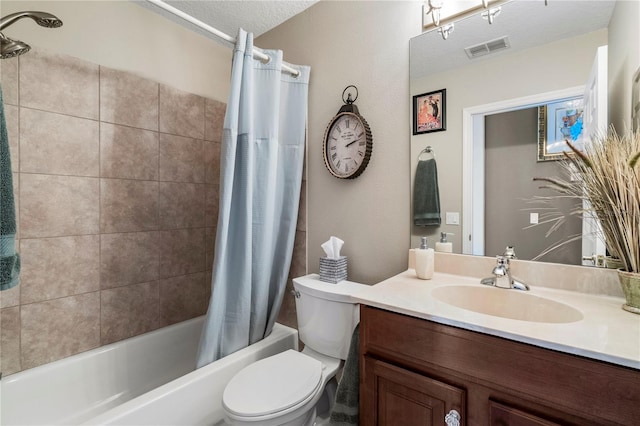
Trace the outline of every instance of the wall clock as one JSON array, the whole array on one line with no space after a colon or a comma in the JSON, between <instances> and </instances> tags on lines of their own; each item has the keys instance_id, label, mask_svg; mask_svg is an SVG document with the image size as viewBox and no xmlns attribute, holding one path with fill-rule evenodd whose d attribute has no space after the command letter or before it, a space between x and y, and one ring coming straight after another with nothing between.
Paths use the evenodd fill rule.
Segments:
<instances>
[{"instance_id":1,"label":"wall clock","mask_svg":"<svg viewBox=\"0 0 640 426\"><path fill-rule=\"evenodd\" d=\"M330 121L326 129L323 142L323 154L326 167L333 176L343 179L352 179L358 177L366 168L370 159L372 150L372 136L370 128L364 117L360 115L357 107L354 103L358 96L357 88L350 84L343 92L342 97L344 104ZM353 99L351 93L346 91L351 87L356 91Z\"/></svg>"}]
</instances>

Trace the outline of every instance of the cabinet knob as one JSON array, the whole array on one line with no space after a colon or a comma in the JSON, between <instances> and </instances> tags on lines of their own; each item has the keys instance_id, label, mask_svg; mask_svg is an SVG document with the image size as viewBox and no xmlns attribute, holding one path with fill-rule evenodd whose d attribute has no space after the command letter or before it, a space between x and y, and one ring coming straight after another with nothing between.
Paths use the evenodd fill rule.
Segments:
<instances>
[{"instance_id":1,"label":"cabinet knob","mask_svg":"<svg viewBox=\"0 0 640 426\"><path fill-rule=\"evenodd\" d=\"M447 426L460 426L460 421L461 417L459 413L455 410L450 410L448 414L447 413L444 419Z\"/></svg>"}]
</instances>

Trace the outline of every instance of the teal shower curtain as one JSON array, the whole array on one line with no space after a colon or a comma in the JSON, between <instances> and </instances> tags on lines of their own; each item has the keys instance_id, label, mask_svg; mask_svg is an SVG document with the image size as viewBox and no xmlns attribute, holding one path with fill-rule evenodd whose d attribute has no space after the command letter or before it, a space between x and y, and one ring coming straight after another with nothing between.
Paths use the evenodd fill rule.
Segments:
<instances>
[{"instance_id":1,"label":"teal shower curtain","mask_svg":"<svg viewBox=\"0 0 640 426\"><path fill-rule=\"evenodd\" d=\"M0 87L0 291L11 289L19 284L20 278L21 261L19 255L16 251L16 216L9 141L8 133L4 111L4 106L2 94L2 90Z\"/></svg>"},{"instance_id":2,"label":"teal shower curtain","mask_svg":"<svg viewBox=\"0 0 640 426\"><path fill-rule=\"evenodd\" d=\"M260 340L269 335L276 320L282 300L292 256L303 167L309 75L310 69L304 66L290 66L300 72L298 77L282 72L282 51L264 50L271 60L265 64L253 59L253 35L240 30L234 51L230 93L225 116L220 171L220 203L212 281L212 294L201 339L197 365L201 367Z\"/></svg>"}]
</instances>

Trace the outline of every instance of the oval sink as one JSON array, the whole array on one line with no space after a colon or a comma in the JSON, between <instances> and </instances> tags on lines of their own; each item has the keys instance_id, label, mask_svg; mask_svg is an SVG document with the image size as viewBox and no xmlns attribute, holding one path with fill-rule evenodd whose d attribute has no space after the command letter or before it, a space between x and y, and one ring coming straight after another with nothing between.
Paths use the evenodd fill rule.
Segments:
<instances>
[{"instance_id":1,"label":"oval sink","mask_svg":"<svg viewBox=\"0 0 640 426\"><path fill-rule=\"evenodd\" d=\"M445 303L464 309L484 314L505 318L532 322L553 323L566 323L575 322L583 319L582 312L568 305L545 298L537 296L517 290L488 287L456 286L446 286L433 289L431 293L433 297Z\"/></svg>"}]
</instances>

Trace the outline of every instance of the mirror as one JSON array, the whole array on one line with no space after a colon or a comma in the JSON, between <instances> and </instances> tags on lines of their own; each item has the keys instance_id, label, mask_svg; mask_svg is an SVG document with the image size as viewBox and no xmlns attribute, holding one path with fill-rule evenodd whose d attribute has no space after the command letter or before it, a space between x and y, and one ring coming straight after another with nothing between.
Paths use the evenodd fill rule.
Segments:
<instances>
[{"instance_id":1,"label":"mirror","mask_svg":"<svg viewBox=\"0 0 640 426\"><path fill-rule=\"evenodd\" d=\"M447 95L445 132L411 135L411 180L412 206L411 247L418 247L421 236L428 236L430 248L440 239L440 232L448 232L455 253L495 255L502 254L504 241L514 245L519 258L530 260L563 237L557 232L543 239L534 248L533 237L543 235L550 226L541 225L525 230L533 219L522 201L522 190L510 188L515 177L523 177L536 191L540 184L530 181L534 177L558 175L557 162L537 162L537 107L553 100L569 99L583 94L598 47L608 44L608 28L616 1L572 1L550 0L547 7L543 1L515 0L500 4L501 12L491 25L477 13L454 20L454 29L445 40L437 30L430 30L410 40L410 97L444 89ZM415 174L419 153L430 145L436 158L440 199L441 225L421 227L413 225L413 197ZM464 141L472 141L476 138L485 139L485 130L495 128L506 130L512 122L512 135L502 136L492 142L492 151L475 150L472 157L465 157ZM580 241L576 242L539 259L547 262L580 264ZM505 202L500 204L484 201L488 193L485 163L497 180L491 186ZM474 239L484 241L486 235L498 238L499 243L476 250L470 248ZM473 224L473 232L463 234L463 228L471 227L477 205L484 206L485 221ZM468 172L475 182L483 182L480 188L464 189L463 176ZM530 168L514 167L514 157L530 159ZM492 228L485 226L486 217L497 217L499 213L505 213ZM567 235L580 233L581 223L566 226ZM502 153L508 141L519 154ZM534 124L517 124L523 118ZM516 221L516 225L506 223L507 219ZM525 139L523 129L530 126ZM522 232L514 234L513 227ZM473 198L473 203L463 202Z\"/></svg>"}]
</instances>

